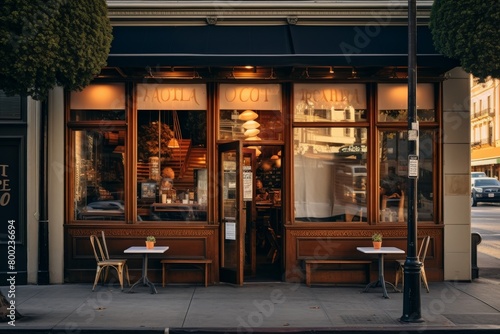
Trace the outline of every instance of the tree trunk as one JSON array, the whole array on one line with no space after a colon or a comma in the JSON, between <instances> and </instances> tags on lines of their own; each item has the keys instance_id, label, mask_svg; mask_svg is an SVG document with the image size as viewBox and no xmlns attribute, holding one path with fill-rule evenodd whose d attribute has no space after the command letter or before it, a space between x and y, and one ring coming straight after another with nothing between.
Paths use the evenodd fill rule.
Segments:
<instances>
[{"instance_id":1,"label":"tree trunk","mask_svg":"<svg viewBox=\"0 0 500 334\"><path fill-rule=\"evenodd\" d=\"M3 322L14 321L22 317L22 315L15 309L12 311L13 306L17 306L14 304L12 307L9 301L8 301L1 291L0 292L0 322ZM14 314L11 314L11 310L12 312Z\"/></svg>"}]
</instances>

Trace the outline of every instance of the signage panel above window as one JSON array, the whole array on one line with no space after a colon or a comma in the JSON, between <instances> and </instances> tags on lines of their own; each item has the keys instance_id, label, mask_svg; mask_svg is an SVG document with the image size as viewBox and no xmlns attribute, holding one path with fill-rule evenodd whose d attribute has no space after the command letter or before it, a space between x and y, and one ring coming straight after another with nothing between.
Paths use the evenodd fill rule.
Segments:
<instances>
[{"instance_id":1,"label":"signage panel above window","mask_svg":"<svg viewBox=\"0 0 500 334\"><path fill-rule=\"evenodd\" d=\"M255 84L251 85L245 84L220 84L220 109L235 109L268 110L281 110L281 89L279 84Z\"/></svg>"},{"instance_id":2,"label":"signage panel above window","mask_svg":"<svg viewBox=\"0 0 500 334\"><path fill-rule=\"evenodd\" d=\"M294 84L294 121L303 122L321 122L366 121L366 88L364 84Z\"/></svg>"},{"instance_id":3,"label":"signage panel above window","mask_svg":"<svg viewBox=\"0 0 500 334\"><path fill-rule=\"evenodd\" d=\"M124 84L116 83L112 84L99 84L86 86L85 90L72 92L71 97L70 108L73 110L121 110L125 109L125 89Z\"/></svg>"},{"instance_id":4,"label":"signage panel above window","mask_svg":"<svg viewBox=\"0 0 500 334\"><path fill-rule=\"evenodd\" d=\"M206 84L137 84L137 109L142 110L207 110L207 99Z\"/></svg>"},{"instance_id":5,"label":"signage panel above window","mask_svg":"<svg viewBox=\"0 0 500 334\"><path fill-rule=\"evenodd\" d=\"M408 84L378 84L378 99L379 121L407 121L408 97ZM434 121L435 117L434 94L434 84L426 83L424 84L418 84L416 92L417 110L417 119L420 121Z\"/></svg>"}]
</instances>

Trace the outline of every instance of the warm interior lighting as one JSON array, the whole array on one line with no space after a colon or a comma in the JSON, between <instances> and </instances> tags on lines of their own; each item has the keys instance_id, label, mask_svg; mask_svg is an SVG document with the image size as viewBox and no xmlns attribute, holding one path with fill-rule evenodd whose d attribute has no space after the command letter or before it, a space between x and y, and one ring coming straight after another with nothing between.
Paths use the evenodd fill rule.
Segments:
<instances>
[{"instance_id":1,"label":"warm interior lighting","mask_svg":"<svg viewBox=\"0 0 500 334\"><path fill-rule=\"evenodd\" d=\"M180 79L200 79L201 77L199 73L197 72L195 68L183 68L182 70L178 70L174 67L171 67L167 70L163 69L158 69L154 71L151 67L147 66L146 69L147 75L146 73L145 78L157 78Z\"/></svg>"},{"instance_id":2,"label":"warm interior lighting","mask_svg":"<svg viewBox=\"0 0 500 334\"><path fill-rule=\"evenodd\" d=\"M257 136L260 132L261 131L256 128L260 127L260 124L256 121L255 121L259 116L257 113L251 110L246 110L243 112L238 116L239 120L247 121L242 125L242 127L244 131L245 140L250 141L254 141L261 140L261 138Z\"/></svg>"},{"instance_id":3,"label":"warm interior lighting","mask_svg":"<svg viewBox=\"0 0 500 334\"><path fill-rule=\"evenodd\" d=\"M248 146L249 147L247 148L254 149L257 157L261 155L262 152L260 151L259 147L255 146Z\"/></svg>"},{"instance_id":4,"label":"warm interior lighting","mask_svg":"<svg viewBox=\"0 0 500 334\"><path fill-rule=\"evenodd\" d=\"M75 91L71 92L70 107L72 109L83 109L100 110L104 109L111 110L121 110L125 109L125 84L114 84L91 84L81 91Z\"/></svg>"},{"instance_id":5,"label":"warm interior lighting","mask_svg":"<svg viewBox=\"0 0 500 334\"><path fill-rule=\"evenodd\" d=\"M378 110L406 110L408 105L408 84L378 84ZM435 98L433 85L429 83L417 84L416 101L417 99L417 109L423 109L432 110L435 108L434 103Z\"/></svg>"},{"instance_id":6,"label":"warm interior lighting","mask_svg":"<svg viewBox=\"0 0 500 334\"><path fill-rule=\"evenodd\" d=\"M241 66L243 67L233 68L230 74L230 78L241 79L274 79L275 77L273 68L258 68L255 66L248 68L245 66Z\"/></svg>"},{"instance_id":7,"label":"warm interior lighting","mask_svg":"<svg viewBox=\"0 0 500 334\"><path fill-rule=\"evenodd\" d=\"M332 66L329 67L329 72L330 74L334 74L334 70Z\"/></svg>"},{"instance_id":8,"label":"warm interior lighting","mask_svg":"<svg viewBox=\"0 0 500 334\"><path fill-rule=\"evenodd\" d=\"M180 146L178 140L174 138L173 138L171 139L170 139L167 146L169 147L167 148L180 148Z\"/></svg>"},{"instance_id":9,"label":"warm interior lighting","mask_svg":"<svg viewBox=\"0 0 500 334\"><path fill-rule=\"evenodd\" d=\"M253 136L245 138L245 140L250 141L258 141L262 140L260 137L256 136Z\"/></svg>"},{"instance_id":10,"label":"warm interior lighting","mask_svg":"<svg viewBox=\"0 0 500 334\"><path fill-rule=\"evenodd\" d=\"M279 156L275 154L276 155L272 155L270 159L273 160L278 160L279 158Z\"/></svg>"},{"instance_id":11,"label":"warm interior lighting","mask_svg":"<svg viewBox=\"0 0 500 334\"><path fill-rule=\"evenodd\" d=\"M348 78L351 79L358 79L359 77L357 76L357 72L355 68L353 66L351 73L351 77Z\"/></svg>"},{"instance_id":12,"label":"warm interior lighting","mask_svg":"<svg viewBox=\"0 0 500 334\"><path fill-rule=\"evenodd\" d=\"M260 125L258 122L257 122L253 120L250 120L246 122L242 125L243 128L247 130L250 129L255 129L261 126Z\"/></svg>"},{"instance_id":13,"label":"warm interior lighting","mask_svg":"<svg viewBox=\"0 0 500 334\"><path fill-rule=\"evenodd\" d=\"M258 118L258 114L251 110L245 110L245 111L241 113L238 117L239 120L249 121L250 120L256 120L254 119Z\"/></svg>"},{"instance_id":14,"label":"warm interior lighting","mask_svg":"<svg viewBox=\"0 0 500 334\"><path fill-rule=\"evenodd\" d=\"M260 130L258 129L249 129L244 132L244 136L247 137L257 136L260 132Z\"/></svg>"}]
</instances>

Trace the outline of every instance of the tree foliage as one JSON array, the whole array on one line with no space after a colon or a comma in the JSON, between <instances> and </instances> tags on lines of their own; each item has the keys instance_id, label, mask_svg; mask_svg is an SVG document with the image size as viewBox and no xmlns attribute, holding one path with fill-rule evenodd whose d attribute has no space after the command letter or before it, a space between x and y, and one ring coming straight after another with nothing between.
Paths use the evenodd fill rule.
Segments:
<instances>
[{"instance_id":1,"label":"tree foliage","mask_svg":"<svg viewBox=\"0 0 500 334\"><path fill-rule=\"evenodd\" d=\"M435 0L431 11L430 26L435 46L438 51L451 58L457 59L465 70L477 77L482 81L489 76L500 79L500 30L498 26L500 21L500 0Z\"/></svg>"},{"instance_id":2,"label":"tree foliage","mask_svg":"<svg viewBox=\"0 0 500 334\"><path fill-rule=\"evenodd\" d=\"M0 87L7 95L29 95L38 100L44 99L50 90L56 86L62 86L69 90L81 90L88 85L106 64L112 38L112 30L107 11L106 0L1 0L0 11Z\"/></svg>"}]
</instances>

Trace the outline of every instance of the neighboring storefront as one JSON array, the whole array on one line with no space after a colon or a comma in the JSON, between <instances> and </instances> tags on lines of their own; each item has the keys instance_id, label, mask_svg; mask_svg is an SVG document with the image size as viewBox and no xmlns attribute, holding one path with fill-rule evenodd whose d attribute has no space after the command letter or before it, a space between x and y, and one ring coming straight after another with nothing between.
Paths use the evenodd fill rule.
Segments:
<instances>
[{"instance_id":1,"label":"neighboring storefront","mask_svg":"<svg viewBox=\"0 0 500 334\"><path fill-rule=\"evenodd\" d=\"M384 234L384 244L406 249L408 198L406 191L408 167L407 77L407 27L396 22L404 10L398 7L389 20L382 4L373 5L381 20L365 13L361 24L352 17L336 25L335 20L353 9L308 3L309 9L271 1L274 11L249 3L230 3L237 8L220 9L214 19L212 7L192 2L193 8L178 8L169 2L135 7L124 1L110 1L110 15L114 23L114 40L106 70L81 92L54 91L49 100L50 153L49 190L51 277L52 282L91 282L96 272L88 235L105 231L110 252L117 257L129 246L141 245L149 234L156 236L157 244L171 247L164 257L189 259L210 258L210 282L242 283L255 280L304 281L303 260L309 258L366 259L355 247L371 245L371 235L376 232ZM418 216L418 239L432 236L425 267L428 280L470 280L470 263L462 259L470 257L470 214L465 211L469 204L470 158L462 153L470 147L468 105L457 106L468 92L467 76L432 48L430 32L426 26L418 27L419 41L417 103L419 125ZM339 264L314 273L314 282L366 282L366 267ZM188 264L170 267L169 283L202 283L203 272ZM150 276L157 282L161 281L161 263L150 259ZM140 258L130 258L131 274L140 274ZM267 18L273 24L262 24L249 14L248 10ZM396 272L387 267L386 276L392 280Z\"/></svg>"},{"instance_id":2,"label":"neighboring storefront","mask_svg":"<svg viewBox=\"0 0 500 334\"><path fill-rule=\"evenodd\" d=\"M26 159L27 153L27 132L28 120L26 100L18 96L7 96L0 90L0 216L2 228L0 232L0 250L4 259L0 265L0 277L5 284L10 283L6 280L13 277L6 274L16 272L14 283L21 284L27 284L27 243L26 206L27 190L26 177L27 163Z\"/></svg>"}]
</instances>

